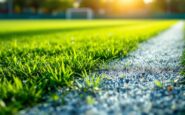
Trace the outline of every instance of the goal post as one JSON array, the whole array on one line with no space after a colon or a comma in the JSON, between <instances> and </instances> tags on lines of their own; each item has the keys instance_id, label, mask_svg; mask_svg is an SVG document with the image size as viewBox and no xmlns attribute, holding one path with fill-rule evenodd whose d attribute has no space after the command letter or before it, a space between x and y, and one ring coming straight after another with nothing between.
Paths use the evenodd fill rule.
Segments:
<instances>
[{"instance_id":1,"label":"goal post","mask_svg":"<svg viewBox=\"0 0 185 115\"><path fill-rule=\"evenodd\" d=\"M66 19L89 19L89 20L93 18L93 11L89 8L71 8L67 10L66 13Z\"/></svg>"}]
</instances>

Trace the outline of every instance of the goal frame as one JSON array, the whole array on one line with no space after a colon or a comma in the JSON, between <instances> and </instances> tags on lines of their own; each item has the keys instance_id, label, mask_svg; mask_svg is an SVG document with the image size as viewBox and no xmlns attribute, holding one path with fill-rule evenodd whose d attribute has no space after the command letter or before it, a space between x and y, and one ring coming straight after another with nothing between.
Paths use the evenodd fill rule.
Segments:
<instances>
[{"instance_id":1,"label":"goal frame","mask_svg":"<svg viewBox=\"0 0 185 115\"><path fill-rule=\"evenodd\" d=\"M90 20L93 19L93 11L89 8L71 8L67 10L66 13L66 19L73 19L73 14L76 13L86 13L86 19Z\"/></svg>"}]
</instances>

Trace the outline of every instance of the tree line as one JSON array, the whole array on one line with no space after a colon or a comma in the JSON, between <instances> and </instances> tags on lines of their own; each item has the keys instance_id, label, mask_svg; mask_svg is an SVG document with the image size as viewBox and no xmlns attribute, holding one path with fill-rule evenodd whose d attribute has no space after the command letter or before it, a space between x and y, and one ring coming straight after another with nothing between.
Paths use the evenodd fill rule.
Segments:
<instances>
[{"instance_id":1,"label":"tree line","mask_svg":"<svg viewBox=\"0 0 185 115\"><path fill-rule=\"evenodd\" d=\"M135 4L130 5L124 4L125 3L120 4L120 0L7 0L7 2L10 1L12 1L12 10L16 13L22 13L23 11L35 13L45 13L62 12L66 11L68 8L79 7L87 7L93 9L94 12L106 11L109 12L122 12L133 9L137 9L146 8L146 3L145 5L144 0L134 0L136 1ZM150 4L150 11L154 12L156 11L165 12L184 13L185 11L185 0L154 0L153 3ZM75 5L76 3L76 7Z\"/></svg>"}]
</instances>

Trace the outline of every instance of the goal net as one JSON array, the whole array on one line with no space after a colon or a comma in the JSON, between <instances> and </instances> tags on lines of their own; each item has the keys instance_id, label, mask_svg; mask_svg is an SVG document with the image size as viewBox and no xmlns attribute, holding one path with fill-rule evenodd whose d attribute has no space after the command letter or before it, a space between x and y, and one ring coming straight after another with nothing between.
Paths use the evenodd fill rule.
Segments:
<instances>
[{"instance_id":1,"label":"goal net","mask_svg":"<svg viewBox=\"0 0 185 115\"><path fill-rule=\"evenodd\" d=\"M93 11L91 9L87 8L70 8L72 9L68 9L66 13L66 18L69 19L92 19L93 17Z\"/></svg>"}]
</instances>

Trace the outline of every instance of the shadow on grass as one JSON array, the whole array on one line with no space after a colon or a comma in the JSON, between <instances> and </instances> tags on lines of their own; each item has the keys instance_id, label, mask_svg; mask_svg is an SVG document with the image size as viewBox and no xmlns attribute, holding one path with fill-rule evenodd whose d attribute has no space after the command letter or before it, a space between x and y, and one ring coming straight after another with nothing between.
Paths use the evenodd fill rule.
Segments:
<instances>
[{"instance_id":1,"label":"shadow on grass","mask_svg":"<svg viewBox=\"0 0 185 115\"><path fill-rule=\"evenodd\" d=\"M83 27L67 28L62 28L54 29L50 28L52 29L35 30L32 30L28 31L30 30L24 31L14 32L0 33L0 40L10 40L14 38L25 37L29 36L42 35L50 34L55 33L71 32L75 31L88 30L98 29L109 28L119 27L126 26L130 26L134 25L134 26L137 24L120 24L118 25L117 23L117 25L97 26Z\"/></svg>"}]
</instances>

